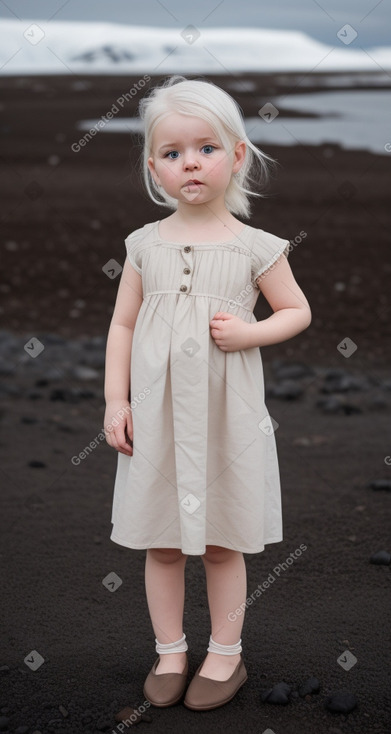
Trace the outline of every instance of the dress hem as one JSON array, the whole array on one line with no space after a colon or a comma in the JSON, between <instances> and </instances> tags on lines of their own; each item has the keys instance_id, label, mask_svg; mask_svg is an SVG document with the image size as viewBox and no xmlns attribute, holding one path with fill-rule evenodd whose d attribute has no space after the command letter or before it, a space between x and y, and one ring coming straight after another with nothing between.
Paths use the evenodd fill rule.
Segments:
<instances>
[{"instance_id":1,"label":"dress hem","mask_svg":"<svg viewBox=\"0 0 391 734\"><path fill-rule=\"evenodd\" d=\"M180 545L159 543L158 545L141 545L131 544L117 538L112 534L109 539L122 546L137 550L144 550L156 548L170 548L181 549L184 555L204 555L206 551L205 549L201 551L184 551ZM252 554L258 553L264 551L264 546L269 544L281 542L283 541L283 537L279 536L274 538L265 540L263 545L257 550L240 547L227 546L220 546L243 553ZM219 546L218 542L214 543L209 544Z\"/></svg>"}]
</instances>

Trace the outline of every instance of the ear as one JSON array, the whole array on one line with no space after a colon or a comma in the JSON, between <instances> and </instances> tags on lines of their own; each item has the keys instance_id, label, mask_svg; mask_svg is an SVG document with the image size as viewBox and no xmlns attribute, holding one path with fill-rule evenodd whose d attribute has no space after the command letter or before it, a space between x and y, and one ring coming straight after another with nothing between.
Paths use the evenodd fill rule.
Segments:
<instances>
[{"instance_id":1,"label":"ear","mask_svg":"<svg viewBox=\"0 0 391 734\"><path fill-rule=\"evenodd\" d=\"M153 179L157 185L160 185L160 180L157 174L154 166L154 162L152 157L148 157L147 164L150 172Z\"/></svg>"},{"instance_id":2,"label":"ear","mask_svg":"<svg viewBox=\"0 0 391 734\"><path fill-rule=\"evenodd\" d=\"M243 165L245 159L246 151L246 145L245 141L238 141L235 146L234 153L232 173L237 173Z\"/></svg>"}]
</instances>

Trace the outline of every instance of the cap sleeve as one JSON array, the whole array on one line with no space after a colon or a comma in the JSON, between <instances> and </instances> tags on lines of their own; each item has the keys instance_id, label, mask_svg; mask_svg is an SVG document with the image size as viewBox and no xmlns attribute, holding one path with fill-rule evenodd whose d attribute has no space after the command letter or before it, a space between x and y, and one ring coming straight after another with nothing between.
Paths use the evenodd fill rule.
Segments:
<instances>
[{"instance_id":1,"label":"cap sleeve","mask_svg":"<svg viewBox=\"0 0 391 734\"><path fill-rule=\"evenodd\" d=\"M131 264L138 274L142 275L142 262L141 251L142 236L140 236L141 230L139 229L133 232L126 237L125 242L127 257Z\"/></svg>"},{"instance_id":2,"label":"cap sleeve","mask_svg":"<svg viewBox=\"0 0 391 734\"><path fill-rule=\"evenodd\" d=\"M283 253L287 258L291 249L290 241L279 237L263 230L257 230L256 236L253 242L252 253L252 268L253 286L259 287L256 281L259 277L275 263Z\"/></svg>"}]
</instances>

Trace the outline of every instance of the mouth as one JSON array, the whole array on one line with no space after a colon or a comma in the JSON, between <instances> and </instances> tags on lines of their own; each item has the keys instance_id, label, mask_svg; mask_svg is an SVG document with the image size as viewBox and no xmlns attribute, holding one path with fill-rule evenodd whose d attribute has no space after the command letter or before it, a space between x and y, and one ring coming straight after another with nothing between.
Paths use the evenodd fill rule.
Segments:
<instances>
[{"instance_id":1,"label":"mouth","mask_svg":"<svg viewBox=\"0 0 391 734\"><path fill-rule=\"evenodd\" d=\"M197 185L197 186L202 185L202 182L201 182L196 179L191 179L193 180L188 180L184 185L184 186L188 186Z\"/></svg>"}]
</instances>

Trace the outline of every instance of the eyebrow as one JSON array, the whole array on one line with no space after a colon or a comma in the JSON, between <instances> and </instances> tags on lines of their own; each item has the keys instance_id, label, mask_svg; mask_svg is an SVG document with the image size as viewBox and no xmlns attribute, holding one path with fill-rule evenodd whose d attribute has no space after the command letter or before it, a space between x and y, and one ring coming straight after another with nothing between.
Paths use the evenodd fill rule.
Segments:
<instances>
[{"instance_id":1,"label":"eyebrow","mask_svg":"<svg viewBox=\"0 0 391 734\"><path fill-rule=\"evenodd\" d=\"M178 143L169 143L162 145L158 150L158 152L160 152L167 148L168 149L170 149L178 147ZM209 136L201 138L197 140L197 143L201 143L203 142L212 140L217 141L216 137L212 135L213 136Z\"/></svg>"}]
</instances>

